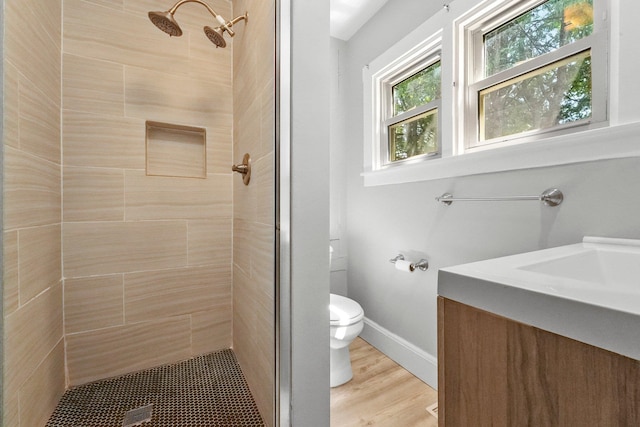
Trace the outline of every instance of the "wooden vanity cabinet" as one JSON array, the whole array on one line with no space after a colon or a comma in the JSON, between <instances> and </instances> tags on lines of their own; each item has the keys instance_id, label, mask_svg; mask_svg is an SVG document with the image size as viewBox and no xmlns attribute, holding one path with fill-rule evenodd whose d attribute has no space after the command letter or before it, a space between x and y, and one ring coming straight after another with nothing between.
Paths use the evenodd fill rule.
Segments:
<instances>
[{"instance_id":1,"label":"wooden vanity cabinet","mask_svg":"<svg viewBox=\"0 0 640 427\"><path fill-rule=\"evenodd\" d=\"M438 297L438 363L439 427L458 427L502 426L509 427L532 426L593 427L640 426L640 361L636 360L527 325L442 297Z\"/></svg>"}]
</instances>

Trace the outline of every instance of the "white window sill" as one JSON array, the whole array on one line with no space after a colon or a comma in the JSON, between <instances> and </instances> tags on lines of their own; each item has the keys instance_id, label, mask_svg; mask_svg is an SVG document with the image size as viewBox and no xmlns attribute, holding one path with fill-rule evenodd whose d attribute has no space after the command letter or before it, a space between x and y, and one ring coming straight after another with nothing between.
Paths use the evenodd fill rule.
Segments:
<instances>
[{"instance_id":1,"label":"white window sill","mask_svg":"<svg viewBox=\"0 0 640 427\"><path fill-rule=\"evenodd\" d=\"M516 145L435 159L428 159L418 163L401 165L380 170L361 173L364 179L364 186L374 186L407 183L498 172L551 166L628 157L640 157L640 122L584 131Z\"/></svg>"}]
</instances>

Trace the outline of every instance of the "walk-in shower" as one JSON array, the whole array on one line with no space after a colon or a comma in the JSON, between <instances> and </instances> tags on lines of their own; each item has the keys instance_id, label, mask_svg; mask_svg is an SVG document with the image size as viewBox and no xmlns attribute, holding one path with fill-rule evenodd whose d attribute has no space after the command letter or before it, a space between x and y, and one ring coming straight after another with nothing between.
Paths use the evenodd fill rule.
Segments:
<instances>
[{"instance_id":1,"label":"walk-in shower","mask_svg":"<svg viewBox=\"0 0 640 427\"><path fill-rule=\"evenodd\" d=\"M200 0L180 0L172 7L167 11L153 11L148 13L149 18L153 24L163 31L171 36L178 37L182 35L182 30L175 19L174 15L177 10L182 4L190 2L195 2L204 6L220 24L218 27L212 28L208 26L204 26L204 31L209 40L218 47L223 48L227 46L224 37L225 30L232 38L236 33L231 29L233 25L242 20L248 21L248 13L238 16L230 21L225 20L222 16L218 14L206 3Z\"/></svg>"}]
</instances>

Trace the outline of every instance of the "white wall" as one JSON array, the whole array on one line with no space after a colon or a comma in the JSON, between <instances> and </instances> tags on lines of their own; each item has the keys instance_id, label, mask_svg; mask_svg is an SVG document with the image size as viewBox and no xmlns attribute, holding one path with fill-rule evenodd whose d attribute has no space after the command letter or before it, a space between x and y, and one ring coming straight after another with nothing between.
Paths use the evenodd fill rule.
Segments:
<instances>
[{"instance_id":1,"label":"white wall","mask_svg":"<svg viewBox=\"0 0 640 427\"><path fill-rule=\"evenodd\" d=\"M374 322L394 339L388 341L375 328L365 327L364 336L378 344L412 370L421 370L396 343L405 344L427 358L437 355L436 328L436 304L437 270L446 266L578 242L585 235L640 238L640 189L640 157L629 158L402 184L364 187L361 175L363 168L362 68L441 8L427 10L426 2L415 0L390 0L387 5L346 44L346 69L340 78L346 98L338 107L338 115L345 117L348 124L338 143L334 140L332 147L341 147L343 151L331 150L331 162L346 158L343 206L346 219L345 231L341 238L348 262L348 295L362 305L367 319ZM613 0L611 7L611 20L614 26L611 37L611 123L616 124L640 121L640 85L634 84L640 59L636 48L639 32L640 5L630 0ZM564 192L565 202L557 208L550 208L534 202L498 203L458 203L445 207L433 199L445 192L471 196L491 195L538 194L549 187L558 187ZM396 271L388 261L400 251L414 260L426 255L430 264L428 272L403 273ZM435 386L435 363L419 375Z\"/></svg>"},{"instance_id":2,"label":"white wall","mask_svg":"<svg viewBox=\"0 0 640 427\"><path fill-rule=\"evenodd\" d=\"M291 357L291 408L290 426L329 426L329 311L329 253L327 245L329 238L329 116L329 37L329 6L327 2L291 1L291 66L290 173L290 250L291 354L281 354L282 358ZM289 82L282 81L283 86Z\"/></svg>"}]
</instances>

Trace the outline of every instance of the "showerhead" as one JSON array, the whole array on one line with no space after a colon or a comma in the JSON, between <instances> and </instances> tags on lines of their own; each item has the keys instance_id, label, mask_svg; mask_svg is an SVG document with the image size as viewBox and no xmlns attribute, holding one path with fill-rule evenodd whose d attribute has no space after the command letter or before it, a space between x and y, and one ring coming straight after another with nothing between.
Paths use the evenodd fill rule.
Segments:
<instances>
[{"instance_id":1,"label":"showerhead","mask_svg":"<svg viewBox=\"0 0 640 427\"><path fill-rule=\"evenodd\" d=\"M153 24L164 32L172 36L178 37L182 35L182 31L180 27L174 17L172 13L168 11L164 12L156 11L154 12L149 12L148 14L149 18Z\"/></svg>"},{"instance_id":2,"label":"showerhead","mask_svg":"<svg viewBox=\"0 0 640 427\"><path fill-rule=\"evenodd\" d=\"M170 9L164 12L157 11L148 13L149 18L154 25L171 36L181 36L183 33L180 27L174 18L174 14L182 4L190 2L195 2L200 4L206 8L209 12L221 25L213 29L208 26L204 26L204 31L209 40L217 46L223 48L227 46L224 37L225 30L232 38L235 34L231 27L241 20L248 21L248 14L246 13L231 20L227 21L220 15L215 12L208 4L201 0L178 0L176 4Z\"/></svg>"},{"instance_id":3,"label":"showerhead","mask_svg":"<svg viewBox=\"0 0 640 427\"><path fill-rule=\"evenodd\" d=\"M208 26L204 26L204 31L209 40L216 45L216 47L222 48L226 48L226 42L223 36L225 30L221 27L217 27L214 29Z\"/></svg>"}]
</instances>

